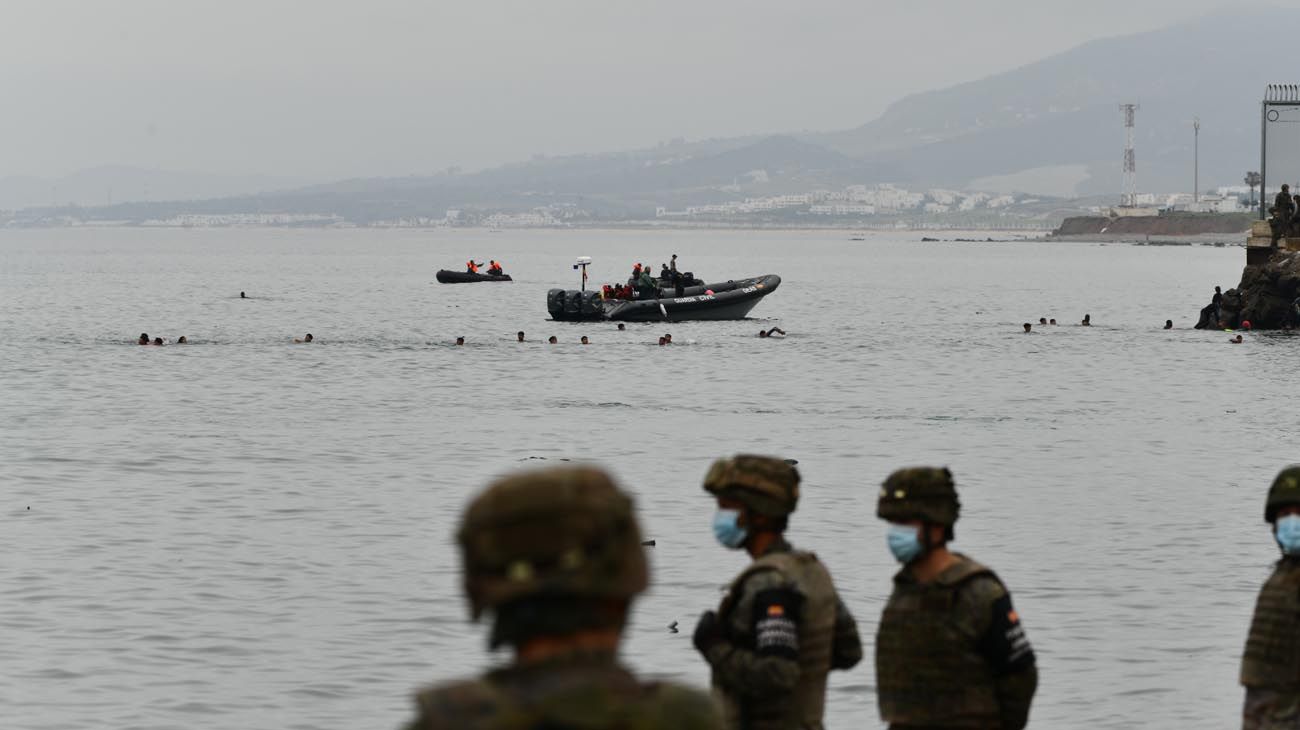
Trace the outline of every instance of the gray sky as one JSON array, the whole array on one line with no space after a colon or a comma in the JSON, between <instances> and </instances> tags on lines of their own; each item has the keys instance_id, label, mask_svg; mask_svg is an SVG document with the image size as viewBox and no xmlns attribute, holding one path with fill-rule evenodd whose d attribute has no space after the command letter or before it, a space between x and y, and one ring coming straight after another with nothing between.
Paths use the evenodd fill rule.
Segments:
<instances>
[{"instance_id":1,"label":"gray sky","mask_svg":"<svg viewBox=\"0 0 1300 730\"><path fill-rule=\"evenodd\" d=\"M1162 27L1226 5L1224 0L994 0L978 3L961 0L653 0L359 0L344 3L327 0L5 0L0 36L0 175L58 175L103 163L218 173L287 175L326 179L356 176L422 174L456 164L471 169L546 154L605 151L652 145L660 140L858 126L905 94L972 80L1040 59L1090 39Z\"/></svg>"}]
</instances>

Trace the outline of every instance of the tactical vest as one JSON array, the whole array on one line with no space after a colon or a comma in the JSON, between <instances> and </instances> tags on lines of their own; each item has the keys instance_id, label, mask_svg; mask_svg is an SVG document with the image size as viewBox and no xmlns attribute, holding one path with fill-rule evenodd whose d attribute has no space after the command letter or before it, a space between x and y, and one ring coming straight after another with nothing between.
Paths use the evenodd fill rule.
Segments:
<instances>
[{"instance_id":1,"label":"tactical vest","mask_svg":"<svg viewBox=\"0 0 1300 730\"><path fill-rule=\"evenodd\" d=\"M1264 585L1258 597L1242 661L1240 680L1243 685L1250 687L1300 690L1300 559L1283 558Z\"/></svg>"},{"instance_id":2,"label":"tactical vest","mask_svg":"<svg viewBox=\"0 0 1300 730\"><path fill-rule=\"evenodd\" d=\"M958 556L959 563L930 584L897 584L883 612L876 639L876 670L878 702L882 718L889 723L909 726L1000 727L1000 716L993 672L976 646L977 639L965 635L959 627L957 611L958 596L963 586L976 577L997 578L989 569L963 556Z\"/></svg>"},{"instance_id":3,"label":"tactical vest","mask_svg":"<svg viewBox=\"0 0 1300 730\"><path fill-rule=\"evenodd\" d=\"M713 682L723 695L727 727L743 730L821 730L828 672L830 668L836 613L837 596L830 574L813 553L801 551L771 552L758 558L733 582L718 611L723 625L730 625L730 612L739 599L745 580L758 572L774 571L804 597L798 636L799 680L791 693L759 697L734 695ZM730 637L741 645L751 649L753 637Z\"/></svg>"}]
</instances>

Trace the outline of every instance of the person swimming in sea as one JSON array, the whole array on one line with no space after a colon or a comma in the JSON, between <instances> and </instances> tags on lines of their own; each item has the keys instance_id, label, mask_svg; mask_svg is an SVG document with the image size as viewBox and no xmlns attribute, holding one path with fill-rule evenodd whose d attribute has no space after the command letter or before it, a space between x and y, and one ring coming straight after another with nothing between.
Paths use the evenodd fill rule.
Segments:
<instances>
[{"instance_id":1,"label":"person swimming in sea","mask_svg":"<svg viewBox=\"0 0 1300 730\"><path fill-rule=\"evenodd\" d=\"M147 333L141 333L137 341L138 345L146 346L150 344L150 339Z\"/></svg>"},{"instance_id":2,"label":"person swimming in sea","mask_svg":"<svg viewBox=\"0 0 1300 730\"><path fill-rule=\"evenodd\" d=\"M658 339L658 345L662 347L663 346L667 345L667 341L665 337L661 336Z\"/></svg>"},{"instance_id":3,"label":"person swimming in sea","mask_svg":"<svg viewBox=\"0 0 1300 730\"><path fill-rule=\"evenodd\" d=\"M616 328L620 331L624 331L626 328L624 323L620 322L619 322Z\"/></svg>"},{"instance_id":4,"label":"person swimming in sea","mask_svg":"<svg viewBox=\"0 0 1300 730\"><path fill-rule=\"evenodd\" d=\"M457 337L455 341L455 345L458 346L462 346L465 344L465 340L463 336L461 337Z\"/></svg>"},{"instance_id":5,"label":"person swimming in sea","mask_svg":"<svg viewBox=\"0 0 1300 730\"><path fill-rule=\"evenodd\" d=\"M313 342L314 338L311 333L307 333L304 337L300 338L294 338L293 343L304 344Z\"/></svg>"},{"instance_id":6,"label":"person swimming in sea","mask_svg":"<svg viewBox=\"0 0 1300 730\"><path fill-rule=\"evenodd\" d=\"M1080 324L1082 326L1090 326L1090 314L1086 314Z\"/></svg>"},{"instance_id":7,"label":"person swimming in sea","mask_svg":"<svg viewBox=\"0 0 1300 730\"><path fill-rule=\"evenodd\" d=\"M152 342L152 346L163 346L165 341L160 337L156 337Z\"/></svg>"},{"instance_id":8,"label":"person swimming in sea","mask_svg":"<svg viewBox=\"0 0 1300 730\"><path fill-rule=\"evenodd\" d=\"M778 327L773 327L768 330L762 330L757 334L761 338L766 338L774 336L774 334L786 335L786 332Z\"/></svg>"},{"instance_id":9,"label":"person swimming in sea","mask_svg":"<svg viewBox=\"0 0 1300 730\"><path fill-rule=\"evenodd\" d=\"M1040 317L1039 321L1039 325L1047 325L1048 323L1047 319L1042 317Z\"/></svg>"},{"instance_id":10,"label":"person swimming in sea","mask_svg":"<svg viewBox=\"0 0 1300 730\"><path fill-rule=\"evenodd\" d=\"M1056 319L1052 318L1049 322L1050 325L1057 325L1057 323Z\"/></svg>"},{"instance_id":11,"label":"person swimming in sea","mask_svg":"<svg viewBox=\"0 0 1300 730\"><path fill-rule=\"evenodd\" d=\"M1172 320L1166 320L1166 322L1163 329L1168 330L1169 330L1173 329L1173 325Z\"/></svg>"},{"instance_id":12,"label":"person swimming in sea","mask_svg":"<svg viewBox=\"0 0 1300 730\"><path fill-rule=\"evenodd\" d=\"M558 340L556 336L553 335L548 338L548 344L557 344Z\"/></svg>"},{"instance_id":13,"label":"person swimming in sea","mask_svg":"<svg viewBox=\"0 0 1300 730\"><path fill-rule=\"evenodd\" d=\"M1032 329L1031 323L1027 322L1023 324L1023 329L1024 333L1031 333Z\"/></svg>"},{"instance_id":14,"label":"person swimming in sea","mask_svg":"<svg viewBox=\"0 0 1300 730\"><path fill-rule=\"evenodd\" d=\"M181 336L176 340L176 344L187 344L188 340L186 336Z\"/></svg>"},{"instance_id":15,"label":"person swimming in sea","mask_svg":"<svg viewBox=\"0 0 1300 730\"><path fill-rule=\"evenodd\" d=\"M241 291L240 294L240 298L242 299L246 299L246 293L243 291Z\"/></svg>"},{"instance_id":16,"label":"person swimming in sea","mask_svg":"<svg viewBox=\"0 0 1300 730\"><path fill-rule=\"evenodd\" d=\"M587 335L583 335L580 340L580 344L585 345L589 344L589 340Z\"/></svg>"},{"instance_id":17,"label":"person swimming in sea","mask_svg":"<svg viewBox=\"0 0 1300 730\"><path fill-rule=\"evenodd\" d=\"M1237 334L1234 338L1230 338L1229 343L1236 344L1243 343L1243 337L1241 334Z\"/></svg>"},{"instance_id":18,"label":"person swimming in sea","mask_svg":"<svg viewBox=\"0 0 1300 730\"><path fill-rule=\"evenodd\" d=\"M522 330L517 333L517 342L525 342L525 334Z\"/></svg>"},{"instance_id":19,"label":"person swimming in sea","mask_svg":"<svg viewBox=\"0 0 1300 730\"><path fill-rule=\"evenodd\" d=\"M673 342L671 333L665 333L664 338L667 344L672 344L672 341Z\"/></svg>"}]
</instances>

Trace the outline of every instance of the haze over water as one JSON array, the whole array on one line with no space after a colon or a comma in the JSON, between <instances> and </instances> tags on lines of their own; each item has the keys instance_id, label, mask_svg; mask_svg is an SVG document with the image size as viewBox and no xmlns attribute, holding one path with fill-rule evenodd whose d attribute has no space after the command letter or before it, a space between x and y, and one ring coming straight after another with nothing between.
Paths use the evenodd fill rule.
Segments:
<instances>
[{"instance_id":1,"label":"haze over water","mask_svg":"<svg viewBox=\"0 0 1300 730\"><path fill-rule=\"evenodd\" d=\"M0 232L0 516L1 725L7 728L393 728L410 716L412 689L486 668L486 627L467 623L452 535L464 503L496 475L561 459L592 460L613 470L637 499L653 565L653 588L636 606L624 656L642 674L705 685L708 673L690 644L691 627L746 560L714 544L701 480L711 458L743 450L797 457L805 482L789 538L823 557L859 622L868 658L853 671L832 674L828 727L876 727L872 636L895 569L873 509L879 483L893 468L920 463L951 466L964 504L955 547L991 565L1008 584L1039 658L1041 680L1031 726L1057 728L1230 728L1239 716L1238 662L1256 593L1277 553L1261 517L1265 489L1278 469L1294 459L1296 337L1253 334L1231 346L1226 334L1189 329L1216 285L1235 286L1245 259L1241 249L1031 243L921 244L914 233L850 242L841 232L568 232L68 229ZM544 291L577 285L573 257L593 256L592 283L623 278L635 259L657 267L672 254L707 281L776 272L784 283L744 321L662 324L549 323ZM468 256L503 259L515 284L435 285L437 268L460 268ZM158 348L133 345L140 332L193 344ZM1043 316L1062 323L1024 336L1020 324ZM756 331L779 324L788 338L760 341ZM315 345L288 344L311 331ZM665 331L679 344L656 347ZM1089 312L1095 327L1073 326Z\"/></svg>"}]
</instances>

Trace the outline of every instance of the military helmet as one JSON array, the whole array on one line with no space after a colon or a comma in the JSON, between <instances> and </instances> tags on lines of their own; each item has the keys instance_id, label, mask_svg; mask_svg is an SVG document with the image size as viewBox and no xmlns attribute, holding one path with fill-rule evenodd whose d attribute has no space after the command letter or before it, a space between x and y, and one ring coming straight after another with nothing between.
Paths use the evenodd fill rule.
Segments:
<instances>
[{"instance_id":1,"label":"military helmet","mask_svg":"<svg viewBox=\"0 0 1300 730\"><path fill-rule=\"evenodd\" d=\"M914 520L951 527L958 520L960 505L951 473L947 468L921 467L898 469L884 481L879 495L877 513L879 518L893 522L902 522Z\"/></svg>"},{"instance_id":2,"label":"military helmet","mask_svg":"<svg viewBox=\"0 0 1300 730\"><path fill-rule=\"evenodd\" d=\"M792 460L763 456L743 454L716 460L711 466L704 480L703 489L714 496L734 498L759 514L774 517L786 516L795 511L799 496L800 475Z\"/></svg>"},{"instance_id":3,"label":"military helmet","mask_svg":"<svg viewBox=\"0 0 1300 730\"><path fill-rule=\"evenodd\" d=\"M1270 523L1275 522L1279 509L1284 506L1295 505L1300 505L1300 465L1291 465L1282 470L1277 476L1270 487L1265 508L1265 520Z\"/></svg>"},{"instance_id":4,"label":"military helmet","mask_svg":"<svg viewBox=\"0 0 1300 730\"><path fill-rule=\"evenodd\" d=\"M591 467L559 467L524 472L497 480L469 504L463 516L458 538L462 553L464 585L475 620L486 610L529 596L569 596L599 598L630 598L647 588L648 570L632 500L619 489L604 471Z\"/></svg>"}]
</instances>

